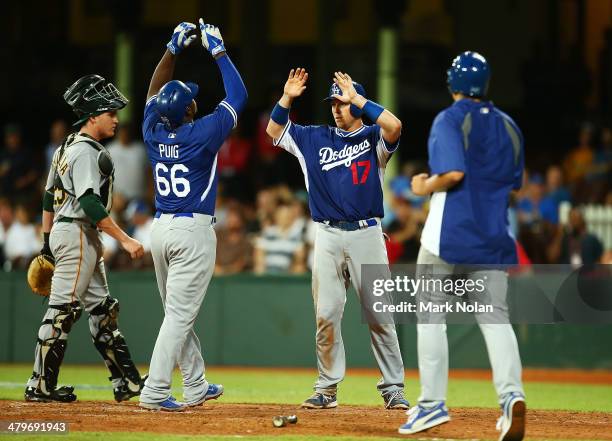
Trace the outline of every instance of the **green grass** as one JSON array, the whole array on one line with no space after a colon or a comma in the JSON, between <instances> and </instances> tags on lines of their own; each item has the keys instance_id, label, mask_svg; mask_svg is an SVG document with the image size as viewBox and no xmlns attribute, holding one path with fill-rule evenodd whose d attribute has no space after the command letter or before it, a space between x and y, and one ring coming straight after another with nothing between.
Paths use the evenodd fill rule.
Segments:
<instances>
[{"instance_id":1,"label":"green grass","mask_svg":"<svg viewBox=\"0 0 612 441\"><path fill-rule=\"evenodd\" d=\"M212 381L224 384L226 388L223 401L230 403L269 403L296 404L301 402L311 393L316 374L315 369L311 372L300 370L266 370L239 371L213 367L207 371L207 377ZM553 409L579 411L591 411L612 412L612 385L585 385L532 382L525 385L527 397L530 409ZM103 366L66 366L61 369L60 384L77 385L77 393L80 400L112 400L112 395L107 377L108 373ZM497 399L491 382L487 381L450 379L449 383L448 407L497 407ZM382 401L375 388L377 376L353 375L349 374L339 389L339 401L344 404L367 405L380 405ZM25 381L31 372L30 365L0 365L0 399L22 399ZM406 395L410 402L415 402L419 392L417 380L409 377L406 381ZM177 371L174 378L175 394L181 396L180 377Z\"/></svg>"}]
</instances>

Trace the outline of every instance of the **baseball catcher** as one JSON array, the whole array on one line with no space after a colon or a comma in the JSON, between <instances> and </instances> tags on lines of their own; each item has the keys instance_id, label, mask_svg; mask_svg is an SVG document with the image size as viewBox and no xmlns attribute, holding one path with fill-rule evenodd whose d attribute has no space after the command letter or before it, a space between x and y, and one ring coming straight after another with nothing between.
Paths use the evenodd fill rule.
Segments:
<instances>
[{"instance_id":1,"label":"baseball catcher","mask_svg":"<svg viewBox=\"0 0 612 441\"><path fill-rule=\"evenodd\" d=\"M33 372L25 388L25 400L37 402L71 402L77 400L72 386L57 387L58 376L72 326L81 316L83 309L89 314L89 327L94 345L110 370L115 400L122 401L140 394L144 381L133 362L125 340L118 328L119 301L109 295L102 253L103 249L99 231L103 231L115 238L134 259L143 256L143 245L127 235L108 214L112 204L113 164L111 157L99 141L114 136L118 120L116 112L127 104L127 100L114 85L98 75L87 75L76 81L64 94L64 99L79 117L75 125L80 130L69 135L55 152L47 180L43 203L43 223L44 245L40 255L33 260L28 272L28 281L34 292L49 297L49 306L38 331Z\"/></svg>"}]
</instances>

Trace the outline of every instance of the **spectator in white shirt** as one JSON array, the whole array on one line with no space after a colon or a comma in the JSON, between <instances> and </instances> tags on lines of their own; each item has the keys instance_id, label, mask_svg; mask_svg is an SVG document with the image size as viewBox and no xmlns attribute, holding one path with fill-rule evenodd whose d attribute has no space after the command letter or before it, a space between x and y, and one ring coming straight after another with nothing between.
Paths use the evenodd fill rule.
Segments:
<instances>
[{"instance_id":1,"label":"spectator in white shirt","mask_svg":"<svg viewBox=\"0 0 612 441\"><path fill-rule=\"evenodd\" d=\"M149 206L144 202L140 200L134 200L128 204L124 216L127 222L133 226L132 236L142 244L145 252L144 257L137 262L132 261L133 266L140 268L152 266L153 262L151 252L151 231L154 219L151 214Z\"/></svg>"},{"instance_id":2,"label":"spectator in white shirt","mask_svg":"<svg viewBox=\"0 0 612 441\"><path fill-rule=\"evenodd\" d=\"M147 155L145 147L143 143L139 141L135 141L132 136L132 127L129 125L123 125L119 127L117 139L107 145L107 148L113 160L115 168L114 181L113 186L114 192L119 194L128 202L134 199L145 199L148 190L147 179L147 174L150 167L148 163Z\"/></svg>"},{"instance_id":3,"label":"spectator in white shirt","mask_svg":"<svg viewBox=\"0 0 612 441\"><path fill-rule=\"evenodd\" d=\"M295 222L300 220L295 218L295 210L289 205L281 202L276 211L274 217L274 224L264 228L260 236L256 241L255 258L255 273L304 273L306 269L306 255L303 239L303 223L299 223L302 228L296 228Z\"/></svg>"},{"instance_id":4,"label":"spectator in white shirt","mask_svg":"<svg viewBox=\"0 0 612 441\"><path fill-rule=\"evenodd\" d=\"M22 204L15 207L15 219L6 232L5 251L6 258L11 264L13 268L27 268L31 259L41 250L42 244L37 234L36 227L30 223L30 216L26 209Z\"/></svg>"},{"instance_id":5,"label":"spectator in white shirt","mask_svg":"<svg viewBox=\"0 0 612 441\"><path fill-rule=\"evenodd\" d=\"M4 249L5 249L6 235L8 229L13 222L14 215L12 206L10 202L7 198L0 198L0 266L4 266L5 261L6 257Z\"/></svg>"}]
</instances>

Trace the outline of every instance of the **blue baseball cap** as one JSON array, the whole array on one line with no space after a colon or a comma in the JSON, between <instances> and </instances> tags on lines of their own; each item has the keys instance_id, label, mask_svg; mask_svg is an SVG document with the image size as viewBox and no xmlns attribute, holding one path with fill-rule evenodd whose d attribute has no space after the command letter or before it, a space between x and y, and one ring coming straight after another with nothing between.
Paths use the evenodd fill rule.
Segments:
<instances>
[{"instance_id":1,"label":"blue baseball cap","mask_svg":"<svg viewBox=\"0 0 612 441\"><path fill-rule=\"evenodd\" d=\"M333 83L330 87L328 95L324 100L325 101L330 101L334 99L333 95L342 95L342 91L340 87L335 83ZM353 80L353 85L355 89L358 94L363 96L366 97L366 93L364 88L361 84L354 81Z\"/></svg>"},{"instance_id":2,"label":"blue baseball cap","mask_svg":"<svg viewBox=\"0 0 612 441\"><path fill-rule=\"evenodd\" d=\"M333 95L342 95L342 91L340 87L334 82L330 87L328 95L323 101L332 101L335 99ZM353 85L357 93L362 96L366 98L366 92L364 87L360 83L353 81ZM350 110L352 115L356 118L360 118L364 111L351 103Z\"/></svg>"}]
</instances>

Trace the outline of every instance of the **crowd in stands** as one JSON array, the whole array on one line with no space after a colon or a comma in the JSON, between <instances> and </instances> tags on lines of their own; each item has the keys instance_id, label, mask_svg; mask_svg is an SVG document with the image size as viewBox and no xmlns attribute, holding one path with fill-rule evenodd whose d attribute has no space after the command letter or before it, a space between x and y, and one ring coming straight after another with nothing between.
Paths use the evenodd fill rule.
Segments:
<instances>
[{"instance_id":1,"label":"crowd in stands","mask_svg":"<svg viewBox=\"0 0 612 441\"><path fill-rule=\"evenodd\" d=\"M219 188L216 212L217 254L215 273L221 275L249 272L260 274L299 274L311 271L315 228L309 216L307 197L301 176L292 176L294 169L286 166L295 159L274 147L265 133L266 115L262 115L261 124L252 140L237 131L227 140L218 157ZM531 169L528 160L523 187L510 200L509 225L516 239L521 264L566 263L571 264L612 263L612 128L585 123L579 132L577 145L566 154L551 158L545 169ZM40 213L42 194L53 153L67 134L68 128L64 120L51 123L48 145L44 147L45 170L37 169L30 150L24 146L21 128L12 124L5 126L0 158L0 267L5 271L27 268L29 260L41 250ZM146 257L133 262L111 237L104 235L105 263L110 268L124 270L153 267L150 252L150 232L153 221L153 180L144 146L129 125L123 125L107 147L116 164L112 216L132 235L145 245ZM419 247L421 231L427 215L428 199L413 195L409 182L414 174L427 171L426 161L411 161L403 164L398 175L389 180L383 224L390 263L415 263ZM592 206L600 207L600 229L590 228L587 209Z\"/></svg>"}]
</instances>

